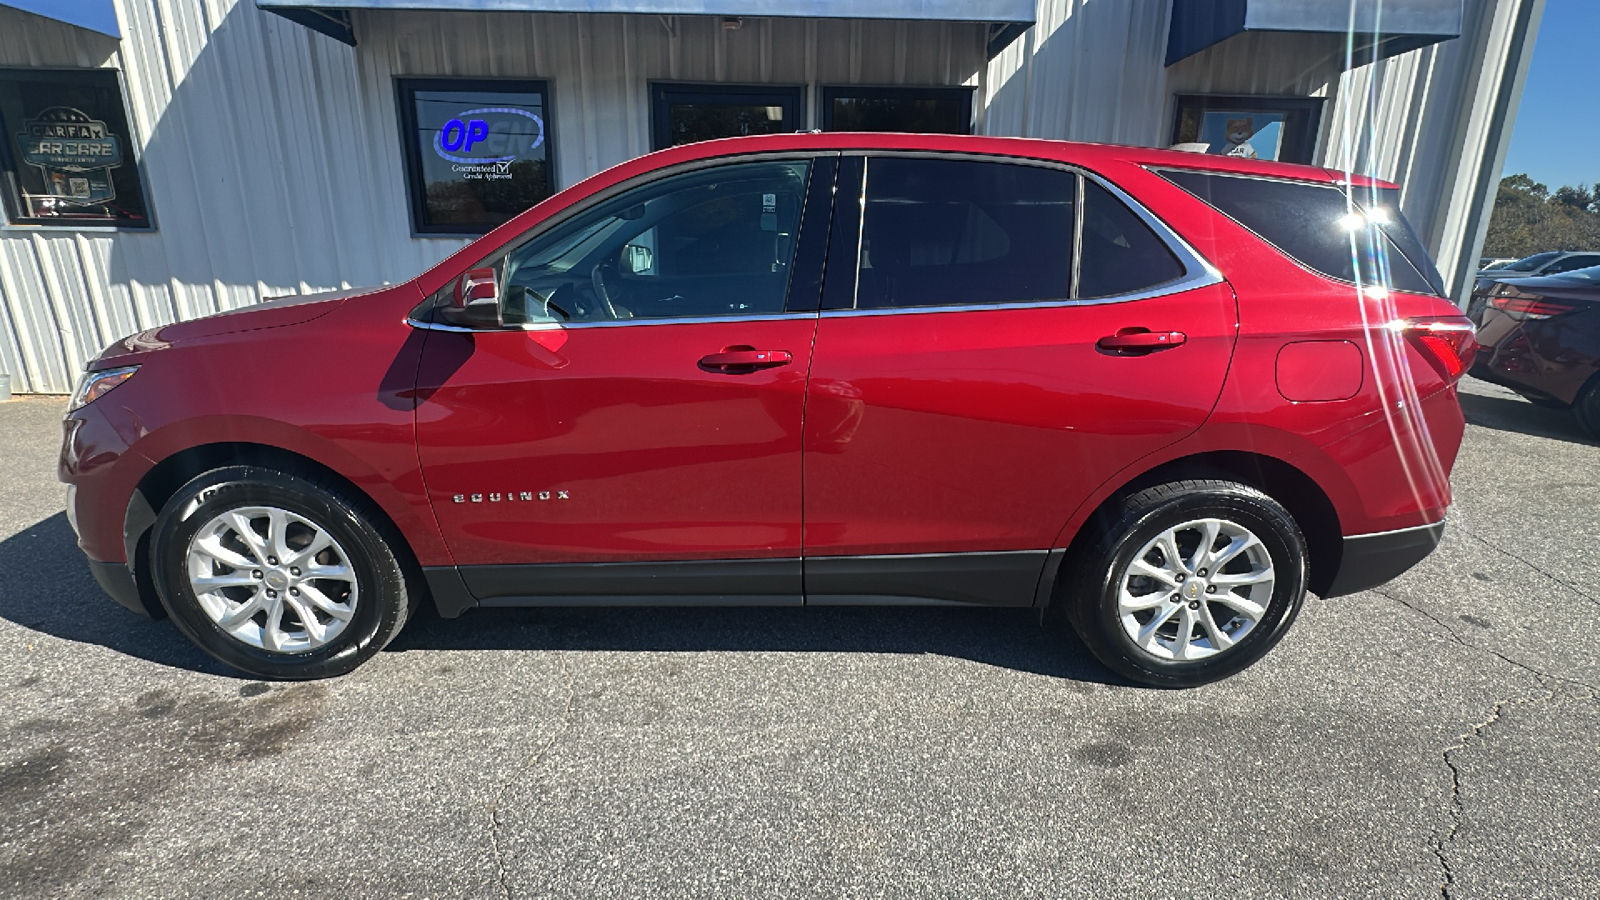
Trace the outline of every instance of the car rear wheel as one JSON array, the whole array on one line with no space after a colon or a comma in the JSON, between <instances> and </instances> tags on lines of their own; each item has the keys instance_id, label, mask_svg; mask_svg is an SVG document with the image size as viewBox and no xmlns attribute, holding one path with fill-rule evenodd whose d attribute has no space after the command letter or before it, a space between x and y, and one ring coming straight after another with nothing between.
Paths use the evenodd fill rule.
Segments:
<instances>
[{"instance_id":1,"label":"car rear wheel","mask_svg":"<svg viewBox=\"0 0 1600 900\"><path fill-rule=\"evenodd\" d=\"M239 466L211 470L191 480L165 504L156 524L152 548L153 575L163 604L178 628L214 658L256 676L271 679L313 679L347 673L379 651L398 633L413 605L402 565L360 508L337 489L299 477L259 467Z\"/></svg>"},{"instance_id":2,"label":"car rear wheel","mask_svg":"<svg viewBox=\"0 0 1600 900\"><path fill-rule=\"evenodd\" d=\"M1179 481L1146 489L1127 497L1100 529L1099 537L1083 556L1064 600L1069 620L1092 653L1115 672L1138 683L1158 687L1190 687L1229 677L1263 657L1285 633L1302 605L1307 580L1305 538L1289 513L1272 498L1248 486L1226 481Z\"/></svg>"}]
</instances>

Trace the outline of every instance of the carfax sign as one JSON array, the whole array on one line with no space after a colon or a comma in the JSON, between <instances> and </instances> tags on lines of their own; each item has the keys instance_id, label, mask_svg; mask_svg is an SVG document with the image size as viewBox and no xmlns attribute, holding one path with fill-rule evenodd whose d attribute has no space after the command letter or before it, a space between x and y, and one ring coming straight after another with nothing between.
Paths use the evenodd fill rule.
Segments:
<instances>
[{"instance_id":1,"label":"carfax sign","mask_svg":"<svg viewBox=\"0 0 1600 900\"><path fill-rule=\"evenodd\" d=\"M68 107L51 107L24 122L24 131L18 135L23 162L41 168L47 192L61 202L80 205L105 203L116 197L110 171L123 163L119 138L108 132L105 122L94 119L80 110Z\"/></svg>"}]
</instances>

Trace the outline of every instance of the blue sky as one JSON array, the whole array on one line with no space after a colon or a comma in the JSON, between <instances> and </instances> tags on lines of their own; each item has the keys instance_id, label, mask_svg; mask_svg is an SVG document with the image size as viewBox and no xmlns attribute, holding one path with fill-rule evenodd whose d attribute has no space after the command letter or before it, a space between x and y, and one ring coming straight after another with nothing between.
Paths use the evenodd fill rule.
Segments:
<instances>
[{"instance_id":1,"label":"blue sky","mask_svg":"<svg viewBox=\"0 0 1600 900\"><path fill-rule=\"evenodd\" d=\"M1595 0L1547 0L1503 174L1525 173L1551 187L1600 182L1600 60L1595 39L1600 38L1600 3Z\"/></svg>"}]
</instances>

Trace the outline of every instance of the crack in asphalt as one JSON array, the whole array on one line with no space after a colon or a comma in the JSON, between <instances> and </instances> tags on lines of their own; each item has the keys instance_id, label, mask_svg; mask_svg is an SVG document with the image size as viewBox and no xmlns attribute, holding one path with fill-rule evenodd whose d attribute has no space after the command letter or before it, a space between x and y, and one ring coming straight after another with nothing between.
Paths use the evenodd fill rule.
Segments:
<instances>
[{"instance_id":1,"label":"crack in asphalt","mask_svg":"<svg viewBox=\"0 0 1600 900\"><path fill-rule=\"evenodd\" d=\"M1514 667L1522 670L1540 679L1547 679L1572 685L1592 694L1600 691L1600 687L1542 670L1522 661L1506 655L1490 647L1485 647L1468 641L1453 627L1427 610L1401 598L1380 590L1373 589L1372 593L1403 606L1431 621L1454 642L1466 648L1486 653Z\"/></svg>"},{"instance_id":2,"label":"crack in asphalt","mask_svg":"<svg viewBox=\"0 0 1600 900\"><path fill-rule=\"evenodd\" d=\"M515 768L497 790L489 806L490 828L490 837L496 870L497 883L504 900L511 900L511 892L499 836L502 824L499 813L505 795L513 785L521 782L524 776L546 757L551 749L570 727L575 695L574 679L568 665L566 654L558 653L561 665L561 672L566 681L567 693L560 721L547 740L519 766Z\"/></svg>"},{"instance_id":3,"label":"crack in asphalt","mask_svg":"<svg viewBox=\"0 0 1600 900\"><path fill-rule=\"evenodd\" d=\"M1458 522L1452 521L1450 527L1463 533L1495 552L1524 564L1545 578L1568 589L1582 598L1594 603L1600 603L1600 598L1591 594L1584 588L1546 570L1539 565L1484 538Z\"/></svg>"},{"instance_id":4,"label":"crack in asphalt","mask_svg":"<svg viewBox=\"0 0 1600 900\"><path fill-rule=\"evenodd\" d=\"M1451 776L1450 817L1448 830L1436 837L1432 849L1441 869L1440 897L1444 900L1453 900L1452 890L1455 884L1455 875L1448 857L1448 849L1453 843L1464 821L1465 811L1460 769L1454 756L1476 741L1480 743L1485 739L1487 731L1500 720L1507 707L1519 703L1535 706L1556 702L1558 695L1555 690L1547 688L1542 695L1504 698L1496 701L1488 717L1458 737L1456 743L1441 750L1441 757ZM1600 689L1586 683L1545 671L1492 649L1474 644L1466 640L1452 627L1432 613L1401 598L1380 590L1372 590L1374 594L1401 605L1431 621L1454 642L1465 648L1486 653L1544 682L1560 682L1580 689L1586 698L1592 700L1600 699Z\"/></svg>"},{"instance_id":5,"label":"crack in asphalt","mask_svg":"<svg viewBox=\"0 0 1600 900\"><path fill-rule=\"evenodd\" d=\"M1455 875L1448 858L1447 847L1452 844L1460 829L1465 815L1464 801L1462 796L1461 773L1452 755L1462 750L1474 739L1482 739L1486 730L1499 720L1505 707L1516 700L1511 697L1496 702L1489 716L1466 733L1460 736L1455 744L1442 750L1442 758L1451 776L1450 821L1448 831L1436 837L1433 851L1442 871L1443 879L1440 885L1440 897L1444 900L1452 900L1452 889L1455 883ZM1551 690L1543 700L1548 700L1555 695Z\"/></svg>"}]
</instances>

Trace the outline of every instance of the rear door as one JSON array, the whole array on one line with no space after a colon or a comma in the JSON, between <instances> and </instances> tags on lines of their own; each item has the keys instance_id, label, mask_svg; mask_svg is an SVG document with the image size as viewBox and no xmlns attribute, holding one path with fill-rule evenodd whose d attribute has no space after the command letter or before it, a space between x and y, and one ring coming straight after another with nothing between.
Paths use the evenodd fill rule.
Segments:
<instances>
[{"instance_id":1,"label":"rear door","mask_svg":"<svg viewBox=\"0 0 1600 900\"><path fill-rule=\"evenodd\" d=\"M813 336L835 161L828 157L728 163L681 172L629 190L538 234L496 261L505 326L485 329L439 328L428 333L418 380L417 432L422 471L447 544L470 591L485 605L567 602L677 594L685 602L796 602L800 598L801 428L805 378ZM806 249L802 210L807 228L819 232L815 248Z\"/></svg>"},{"instance_id":2,"label":"rear door","mask_svg":"<svg viewBox=\"0 0 1600 900\"><path fill-rule=\"evenodd\" d=\"M1031 604L1041 568L1069 514L1094 489L1127 464L1190 433L1201 424L1218 397L1231 353L1236 315L1231 289L1168 231L1118 192L1068 168L1021 161L881 155L844 158L839 197L862 197L862 203L837 202L823 305L808 388L804 451L806 590L808 604L898 596L1010 605Z\"/></svg>"}]
</instances>

